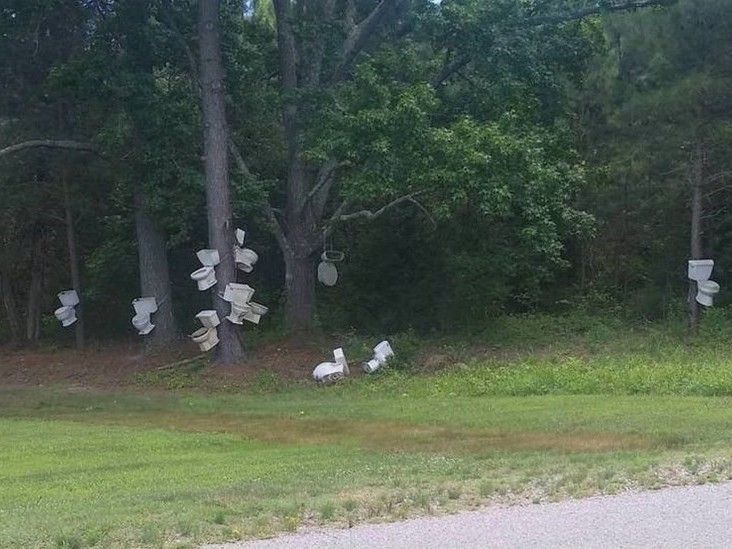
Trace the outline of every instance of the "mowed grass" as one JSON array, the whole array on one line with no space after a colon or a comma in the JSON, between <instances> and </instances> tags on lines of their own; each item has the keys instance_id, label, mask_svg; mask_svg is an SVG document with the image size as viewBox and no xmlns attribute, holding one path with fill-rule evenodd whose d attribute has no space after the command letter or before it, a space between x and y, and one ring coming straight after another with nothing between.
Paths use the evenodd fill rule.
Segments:
<instances>
[{"instance_id":1,"label":"mowed grass","mask_svg":"<svg viewBox=\"0 0 732 549\"><path fill-rule=\"evenodd\" d=\"M366 520L392 520L420 514L448 512L484 503L527 503L675 484L717 481L732 478L732 399L726 389L732 365L726 351L730 342L725 330L690 345L665 332L605 332L598 327L565 343L530 340L537 326L524 327L516 335L522 346L494 349L486 356L466 352L435 374L397 360L390 372L325 388L274 383L245 394L209 394L157 392L102 392L66 388L0 389L0 547L192 547L202 542L266 536L318 523L344 526Z\"/></svg>"}]
</instances>

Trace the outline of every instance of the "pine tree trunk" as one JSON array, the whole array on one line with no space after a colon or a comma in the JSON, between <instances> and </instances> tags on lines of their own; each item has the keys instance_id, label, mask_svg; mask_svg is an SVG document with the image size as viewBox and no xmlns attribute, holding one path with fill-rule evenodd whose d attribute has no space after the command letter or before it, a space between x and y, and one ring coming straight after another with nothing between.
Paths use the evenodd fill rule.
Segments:
<instances>
[{"instance_id":1,"label":"pine tree trunk","mask_svg":"<svg viewBox=\"0 0 732 549\"><path fill-rule=\"evenodd\" d=\"M702 207L702 199L704 151L702 144L697 144L695 149L693 170L691 180L692 191L691 210L690 245L691 259L702 259L703 252L702 249ZM689 324L691 333L695 335L698 333L700 308L696 300L697 288L697 282L691 279L689 282L688 303L689 307Z\"/></svg>"},{"instance_id":2,"label":"pine tree trunk","mask_svg":"<svg viewBox=\"0 0 732 549\"><path fill-rule=\"evenodd\" d=\"M296 334L301 334L312 330L315 310L315 268L312 256L291 254L285 256L286 276L286 320L288 328Z\"/></svg>"},{"instance_id":3,"label":"pine tree trunk","mask_svg":"<svg viewBox=\"0 0 732 549\"><path fill-rule=\"evenodd\" d=\"M222 63L219 28L220 0L199 0L198 24L199 38L200 74L203 110L204 144L209 243L210 247L219 251L221 262L216 269L218 284L213 293L214 306L223 322L218 326L219 343L216 348L215 361L219 363L234 363L244 358L244 348L237 334L235 325L223 319L228 315L229 305L218 296L218 292L222 293L227 283L236 281L236 269L232 251L234 243L228 172L228 130L226 120L224 93L224 76Z\"/></svg>"},{"instance_id":4,"label":"pine tree trunk","mask_svg":"<svg viewBox=\"0 0 732 549\"><path fill-rule=\"evenodd\" d=\"M176 325L173 310L166 244L164 237L144 209L144 201L141 188L135 188L135 221L138 249L138 256L141 297L155 297L158 304L158 310L153 316L154 330L146 337L146 341L156 348L173 342L177 337Z\"/></svg>"},{"instance_id":5,"label":"pine tree trunk","mask_svg":"<svg viewBox=\"0 0 732 549\"><path fill-rule=\"evenodd\" d=\"M40 233L40 228L35 226L33 236L33 242L31 252L31 278L28 293L26 312L26 341L30 343L36 343L40 337L40 323L43 281L43 247L42 236Z\"/></svg>"},{"instance_id":6,"label":"pine tree trunk","mask_svg":"<svg viewBox=\"0 0 732 549\"><path fill-rule=\"evenodd\" d=\"M8 272L0 272L0 292L2 293L3 305L6 313L6 317L10 331L12 341L17 344L21 342L22 336L21 322L16 303L15 295L11 279Z\"/></svg>"},{"instance_id":7,"label":"pine tree trunk","mask_svg":"<svg viewBox=\"0 0 732 549\"><path fill-rule=\"evenodd\" d=\"M64 204L66 233L69 258L69 264L72 283L72 287L81 298L81 287L80 272L75 230L73 218L73 213L68 185L68 169L63 167L62 174L62 185ZM80 349L84 347L83 301L80 298L80 303L75 307L76 311L77 320L74 325L75 333L76 347Z\"/></svg>"}]
</instances>

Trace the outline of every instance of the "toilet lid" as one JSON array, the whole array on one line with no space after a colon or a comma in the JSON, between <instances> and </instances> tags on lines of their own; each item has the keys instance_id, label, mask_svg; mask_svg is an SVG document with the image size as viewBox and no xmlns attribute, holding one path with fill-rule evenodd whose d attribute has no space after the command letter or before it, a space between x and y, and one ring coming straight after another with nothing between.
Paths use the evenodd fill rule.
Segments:
<instances>
[{"instance_id":1,"label":"toilet lid","mask_svg":"<svg viewBox=\"0 0 732 549\"><path fill-rule=\"evenodd\" d=\"M336 284L338 277L338 273L337 269L333 263L327 262L320 262L318 266L318 280L322 283L327 286L333 286Z\"/></svg>"}]
</instances>

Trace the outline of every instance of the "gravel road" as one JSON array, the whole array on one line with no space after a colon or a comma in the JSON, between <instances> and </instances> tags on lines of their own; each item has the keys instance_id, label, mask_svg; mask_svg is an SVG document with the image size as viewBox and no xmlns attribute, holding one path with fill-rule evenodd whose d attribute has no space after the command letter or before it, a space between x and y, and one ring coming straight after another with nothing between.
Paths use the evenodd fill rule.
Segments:
<instances>
[{"instance_id":1,"label":"gravel road","mask_svg":"<svg viewBox=\"0 0 732 549\"><path fill-rule=\"evenodd\" d=\"M732 481L724 484L665 489L651 492L641 492L548 504L485 509L440 517L425 517L398 523L360 525L350 529L336 530L313 530L266 540L207 546L211 549L275 548L372 548L563 547L581 548L600 547L662 547L687 548L732 547Z\"/></svg>"}]
</instances>

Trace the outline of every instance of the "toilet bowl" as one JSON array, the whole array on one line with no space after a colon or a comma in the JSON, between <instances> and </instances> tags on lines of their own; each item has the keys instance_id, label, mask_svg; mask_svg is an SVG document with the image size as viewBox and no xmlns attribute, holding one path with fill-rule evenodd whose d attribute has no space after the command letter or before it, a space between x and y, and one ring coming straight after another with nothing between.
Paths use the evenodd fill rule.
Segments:
<instances>
[{"instance_id":1,"label":"toilet bowl","mask_svg":"<svg viewBox=\"0 0 732 549\"><path fill-rule=\"evenodd\" d=\"M344 260L345 256L344 252L333 250L325 250L321 255L321 260L325 262L340 262Z\"/></svg>"},{"instance_id":2,"label":"toilet bowl","mask_svg":"<svg viewBox=\"0 0 732 549\"><path fill-rule=\"evenodd\" d=\"M247 273L251 273L253 271L254 267L258 260L258 255L254 250L235 246L233 250L234 251L235 261L237 268Z\"/></svg>"},{"instance_id":3,"label":"toilet bowl","mask_svg":"<svg viewBox=\"0 0 732 549\"><path fill-rule=\"evenodd\" d=\"M189 277L196 281L199 290L201 291L209 289L217 283L214 267L220 263L220 258L218 250L212 249L204 249L198 251L196 254L203 266L192 273Z\"/></svg>"},{"instance_id":4,"label":"toilet bowl","mask_svg":"<svg viewBox=\"0 0 732 549\"><path fill-rule=\"evenodd\" d=\"M712 307L714 297L720 290L719 284L710 280L697 281L697 290L696 301L702 305L708 307Z\"/></svg>"},{"instance_id":5,"label":"toilet bowl","mask_svg":"<svg viewBox=\"0 0 732 549\"><path fill-rule=\"evenodd\" d=\"M220 320L216 310L202 310L195 316L201 323L205 328L214 328L220 324Z\"/></svg>"},{"instance_id":6,"label":"toilet bowl","mask_svg":"<svg viewBox=\"0 0 732 549\"><path fill-rule=\"evenodd\" d=\"M201 351L207 351L214 347L218 344L219 340L217 333L217 329L214 327L204 327L197 330L192 334L190 336L193 341L198 344Z\"/></svg>"},{"instance_id":7,"label":"toilet bowl","mask_svg":"<svg viewBox=\"0 0 732 549\"><path fill-rule=\"evenodd\" d=\"M63 327L67 327L76 322L77 319L75 310L73 306L62 306L54 311L54 314L59 321L61 322Z\"/></svg>"},{"instance_id":8,"label":"toilet bowl","mask_svg":"<svg viewBox=\"0 0 732 549\"><path fill-rule=\"evenodd\" d=\"M243 315L243 319L256 324L259 324L261 317L267 313L269 309L265 306L254 302L248 302L248 311Z\"/></svg>"},{"instance_id":9,"label":"toilet bowl","mask_svg":"<svg viewBox=\"0 0 732 549\"><path fill-rule=\"evenodd\" d=\"M133 300L132 305L137 315L143 315L145 314L150 315L158 311L158 306L155 297L141 297Z\"/></svg>"},{"instance_id":10,"label":"toilet bowl","mask_svg":"<svg viewBox=\"0 0 732 549\"><path fill-rule=\"evenodd\" d=\"M78 295L76 291L72 289L72 290L63 291L57 294L58 297L62 305L66 307L74 307L79 304L79 299Z\"/></svg>"},{"instance_id":11,"label":"toilet bowl","mask_svg":"<svg viewBox=\"0 0 732 549\"><path fill-rule=\"evenodd\" d=\"M317 365L312 374L315 381L321 383L332 383L344 378L345 376L344 370L342 365L334 362L325 362Z\"/></svg>"},{"instance_id":12,"label":"toilet bowl","mask_svg":"<svg viewBox=\"0 0 732 549\"><path fill-rule=\"evenodd\" d=\"M388 341L383 341L373 348L374 355L372 359L366 362L362 363L362 368L365 373L372 373L382 367L395 354Z\"/></svg>"},{"instance_id":13,"label":"toilet bowl","mask_svg":"<svg viewBox=\"0 0 732 549\"><path fill-rule=\"evenodd\" d=\"M199 291L203 291L208 289L215 285L217 282L215 275L215 269L211 266L205 266L194 271L189 277L195 281L196 281Z\"/></svg>"},{"instance_id":14,"label":"toilet bowl","mask_svg":"<svg viewBox=\"0 0 732 549\"><path fill-rule=\"evenodd\" d=\"M150 333L155 327L151 322L150 313L139 313L132 317L132 324L134 328L138 330L139 335L146 335Z\"/></svg>"},{"instance_id":15,"label":"toilet bowl","mask_svg":"<svg viewBox=\"0 0 732 549\"><path fill-rule=\"evenodd\" d=\"M240 303L232 300L231 305L231 309L230 313L226 318L231 322L239 325L243 324L244 316L250 312L250 306L246 303Z\"/></svg>"}]
</instances>

